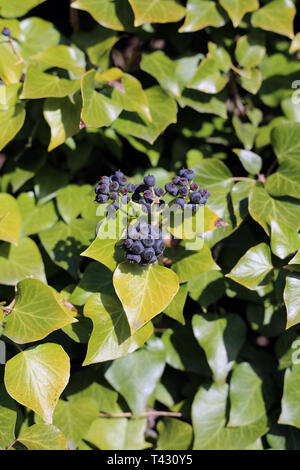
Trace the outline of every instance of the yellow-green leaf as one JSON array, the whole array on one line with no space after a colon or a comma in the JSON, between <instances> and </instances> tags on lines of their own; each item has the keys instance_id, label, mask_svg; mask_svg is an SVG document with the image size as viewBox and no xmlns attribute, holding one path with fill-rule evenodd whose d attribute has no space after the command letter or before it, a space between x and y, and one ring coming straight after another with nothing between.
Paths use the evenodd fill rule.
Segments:
<instances>
[{"instance_id":1,"label":"yellow-green leaf","mask_svg":"<svg viewBox=\"0 0 300 470\"><path fill-rule=\"evenodd\" d=\"M129 0L130 5L131 5L134 12L135 18L135 26L139 26L146 23L163 23L176 22L180 20L184 15L185 11L184 7L180 4L178 0Z\"/></svg>"},{"instance_id":2,"label":"yellow-green leaf","mask_svg":"<svg viewBox=\"0 0 300 470\"><path fill-rule=\"evenodd\" d=\"M13 196L5 193L0 193L0 240L6 241L17 245L18 243L21 224L21 217L19 208L17 203Z\"/></svg>"},{"instance_id":3,"label":"yellow-green leaf","mask_svg":"<svg viewBox=\"0 0 300 470\"><path fill-rule=\"evenodd\" d=\"M229 16L234 26L237 27L243 18L246 13L253 11L259 8L259 4L258 0L220 0L221 6L225 9Z\"/></svg>"},{"instance_id":4,"label":"yellow-green leaf","mask_svg":"<svg viewBox=\"0 0 300 470\"><path fill-rule=\"evenodd\" d=\"M263 30L275 32L275 33L286 36L293 39L294 35L294 31L293 24L296 13L296 9L293 0L273 0L252 14L251 22L254 27L258 28L262 28Z\"/></svg>"},{"instance_id":5,"label":"yellow-green leaf","mask_svg":"<svg viewBox=\"0 0 300 470\"><path fill-rule=\"evenodd\" d=\"M59 429L52 425L44 424L35 424L22 430L17 440L23 444L29 450L68 450L66 437L64 435Z\"/></svg>"}]
</instances>

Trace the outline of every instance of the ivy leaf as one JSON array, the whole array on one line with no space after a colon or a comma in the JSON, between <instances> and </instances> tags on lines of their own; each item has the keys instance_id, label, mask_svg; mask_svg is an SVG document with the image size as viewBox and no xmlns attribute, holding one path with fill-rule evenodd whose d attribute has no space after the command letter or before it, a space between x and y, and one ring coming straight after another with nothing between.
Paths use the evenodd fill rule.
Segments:
<instances>
[{"instance_id":1,"label":"ivy leaf","mask_svg":"<svg viewBox=\"0 0 300 470\"><path fill-rule=\"evenodd\" d=\"M187 285L188 284L182 284L179 288L178 292L177 293L169 305L164 309L164 313L170 317L176 320L183 325L185 324L185 318L184 320L183 310L185 305L188 292Z\"/></svg>"},{"instance_id":2,"label":"ivy leaf","mask_svg":"<svg viewBox=\"0 0 300 470\"><path fill-rule=\"evenodd\" d=\"M85 247L88 246L94 235L95 229L95 225L94 221L83 219L76 219L67 224L62 221L59 221L49 229L45 230L39 234L40 239L45 249L55 264L68 271L73 277L77 277L77 270L80 264L80 255Z\"/></svg>"},{"instance_id":3,"label":"ivy leaf","mask_svg":"<svg viewBox=\"0 0 300 470\"><path fill-rule=\"evenodd\" d=\"M300 227L300 208L298 204L288 200L280 200L271 197L263 187L255 186L250 193L249 198L249 211L252 218L258 222L263 227L267 234L269 234L269 228L272 220L276 220L281 224L293 228L298 231Z\"/></svg>"},{"instance_id":4,"label":"ivy leaf","mask_svg":"<svg viewBox=\"0 0 300 470\"><path fill-rule=\"evenodd\" d=\"M51 22L49 22L37 17L33 17L25 19L19 23L20 29L20 35L17 36L21 45L21 51L22 57L30 62L30 56L42 51L52 45L56 45L60 40L60 34Z\"/></svg>"},{"instance_id":5,"label":"ivy leaf","mask_svg":"<svg viewBox=\"0 0 300 470\"><path fill-rule=\"evenodd\" d=\"M288 196L298 198L300 197L299 191L300 175L300 161L293 158L285 158L280 164L279 169L274 173L268 177L266 183L265 187L268 192L272 195L280 197L281 196Z\"/></svg>"},{"instance_id":6,"label":"ivy leaf","mask_svg":"<svg viewBox=\"0 0 300 470\"><path fill-rule=\"evenodd\" d=\"M0 74L5 84L15 84L19 83L19 80L22 74L23 66L22 64L17 64L18 60L17 56L12 49L10 44L6 42L2 41L0 44ZM16 50L19 50L19 46L16 46ZM14 45L16 44L14 41Z\"/></svg>"},{"instance_id":7,"label":"ivy leaf","mask_svg":"<svg viewBox=\"0 0 300 470\"><path fill-rule=\"evenodd\" d=\"M95 91L95 85L94 80L95 74L95 70L91 70L85 74L82 79L81 86L83 105L81 114L81 118L87 127L97 127L108 126L118 117L121 112L122 108L119 104L99 92Z\"/></svg>"},{"instance_id":8,"label":"ivy leaf","mask_svg":"<svg viewBox=\"0 0 300 470\"><path fill-rule=\"evenodd\" d=\"M256 0L220 0L221 6L225 9L229 16L232 22L234 27L237 27L243 18L246 13L251 12L259 8L259 2Z\"/></svg>"},{"instance_id":9,"label":"ivy leaf","mask_svg":"<svg viewBox=\"0 0 300 470\"><path fill-rule=\"evenodd\" d=\"M76 287L72 293L69 301L73 304L81 306L85 304L89 297L94 293L98 292L107 294L111 295L115 293L112 280L112 272L107 267L100 263L96 262L89 263L80 280Z\"/></svg>"},{"instance_id":10,"label":"ivy leaf","mask_svg":"<svg viewBox=\"0 0 300 470\"><path fill-rule=\"evenodd\" d=\"M1 383L0 390L0 448L6 448L10 443L14 441L15 437L15 427L17 419L17 405L7 393L3 385Z\"/></svg>"},{"instance_id":11,"label":"ivy leaf","mask_svg":"<svg viewBox=\"0 0 300 470\"><path fill-rule=\"evenodd\" d=\"M300 271L300 249L296 254L289 262L287 266L284 267L287 269L292 269L290 270Z\"/></svg>"},{"instance_id":12,"label":"ivy leaf","mask_svg":"<svg viewBox=\"0 0 300 470\"><path fill-rule=\"evenodd\" d=\"M230 383L230 391L229 395L231 404L230 415L228 426L232 427L241 426L247 426L257 421L266 414L266 410L263 395L263 381L248 362L244 362L236 365L233 371Z\"/></svg>"},{"instance_id":13,"label":"ivy leaf","mask_svg":"<svg viewBox=\"0 0 300 470\"><path fill-rule=\"evenodd\" d=\"M18 402L36 412L47 424L51 424L53 412L60 395L64 389L68 382L70 374L70 360L68 356L60 345L51 343L45 343L29 349L18 354L11 359L6 363L4 381L8 393Z\"/></svg>"},{"instance_id":14,"label":"ivy leaf","mask_svg":"<svg viewBox=\"0 0 300 470\"><path fill-rule=\"evenodd\" d=\"M17 203L14 197L8 194L4 193L0 193L0 240L2 240L17 245L19 240L19 235L21 224L21 217L19 208Z\"/></svg>"},{"instance_id":15,"label":"ivy leaf","mask_svg":"<svg viewBox=\"0 0 300 470\"><path fill-rule=\"evenodd\" d=\"M116 131L122 135L126 135L128 134L146 141L152 145L169 124L176 123L177 115L177 106L175 101L169 96L158 86L154 86L147 89L145 92L149 105L152 121L150 122L142 115L125 111L115 120L112 126Z\"/></svg>"},{"instance_id":16,"label":"ivy leaf","mask_svg":"<svg viewBox=\"0 0 300 470\"><path fill-rule=\"evenodd\" d=\"M127 318L121 304L117 298L109 295L96 293L92 295L87 301L84 308L84 315L92 320L93 324L93 330L88 345L88 350L83 365L87 365L91 364L115 359L131 353L143 345L153 332L153 328L150 322L132 336L131 337L130 329Z\"/></svg>"},{"instance_id":17,"label":"ivy leaf","mask_svg":"<svg viewBox=\"0 0 300 470\"><path fill-rule=\"evenodd\" d=\"M174 418L170 418L166 417L158 422L157 428L158 432L157 450L184 450L189 449L192 441L193 433L192 428L190 424L179 420Z\"/></svg>"},{"instance_id":18,"label":"ivy leaf","mask_svg":"<svg viewBox=\"0 0 300 470\"><path fill-rule=\"evenodd\" d=\"M125 399L133 413L137 415L141 414L145 409L146 405L154 390L163 372L165 365L165 357L163 349L151 350L139 350L123 358L116 359L105 373L105 377L108 381Z\"/></svg>"},{"instance_id":19,"label":"ivy leaf","mask_svg":"<svg viewBox=\"0 0 300 470\"><path fill-rule=\"evenodd\" d=\"M294 18L296 14L296 9L294 4L292 0L273 0L252 14L251 21L252 25L257 28L261 28L267 31L271 31L288 37L292 40L294 36L293 25Z\"/></svg>"},{"instance_id":20,"label":"ivy leaf","mask_svg":"<svg viewBox=\"0 0 300 470\"><path fill-rule=\"evenodd\" d=\"M251 248L242 256L238 262L226 276L249 289L253 290L264 281L268 273L273 270L271 259L271 252L269 246L265 243L261 243Z\"/></svg>"},{"instance_id":21,"label":"ivy leaf","mask_svg":"<svg viewBox=\"0 0 300 470\"><path fill-rule=\"evenodd\" d=\"M276 155L280 163L283 163L287 158L288 160L293 159L298 160L300 156L300 145L298 137L300 129L300 123L292 122L288 122L275 126L271 133L271 142L274 149Z\"/></svg>"},{"instance_id":22,"label":"ivy leaf","mask_svg":"<svg viewBox=\"0 0 300 470\"><path fill-rule=\"evenodd\" d=\"M23 16L29 11L33 8L40 4L44 2L46 0L27 0L25 4L22 0L1 0L0 5L0 12L1 16L8 18L13 17L18 17Z\"/></svg>"},{"instance_id":23,"label":"ivy leaf","mask_svg":"<svg viewBox=\"0 0 300 470\"><path fill-rule=\"evenodd\" d=\"M5 336L20 344L28 343L42 339L52 332L66 325L77 321L74 317L72 310L64 305L62 296L56 292L53 288L36 279L25 279L18 284L18 296L12 312L8 315L4 331Z\"/></svg>"},{"instance_id":24,"label":"ivy leaf","mask_svg":"<svg viewBox=\"0 0 300 470\"><path fill-rule=\"evenodd\" d=\"M6 110L0 110L0 125L2 130L0 138L0 151L13 139L23 126L25 118L25 109L23 103L18 103L15 107L11 107Z\"/></svg>"},{"instance_id":25,"label":"ivy leaf","mask_svg":"<svg viewBox=\"0 0 300 470\"><path fill-rule=\"evenodd\" d=\"M131 75L127 74L123 74L122 79L122 85L125 91L123 92L117 89L119 88L114 87L111 96L114 101L127 111L136 112L141 114L147 118L151 122L152 120L147 97L142 87L140 82L136 78Z\"/></svg>"},{"instance_id":26,"label":"ivy leaf","mask_svg":"<svg viewBox=\"0 0 300 470\"><path fill-rule=\"evenodd\" d=\"M282 424L286 424L300 428L300 415L298 406L300 390L299 389L300 368L299 364L294 364L291 368L287 368L285 372L284 381L284 388L283 395L281 403L281 412L278 423Z\"/></svg>"},{"instance_id":27,"label":"ivy leaf","mask_svg":"<svg viewBox=\"0 0 300 470\"><path fill-rule=\"evenodd\" d=\"M280 223L276 220L272 219L271 222L271 248L273 253L280 258L283 259L296 251L300 246L300 242L298 234L296 230Z\"/></svg>"},{"instance_id":28,"label":"ivy leaf","mask_svg":"<svg viewBox=\"0 0 300 470\"><path fill-rule=\"evenodd\" d=\"M189 83L187 88L191 88L206 93L211 94L215 94L221 91L225 86L228 80L225 76L223 76L216 62L214 57L208 55L200 64L195 74Z\"/></svg>"},{"instance_id":29,"label":"ivy leaf","mask_svg":"<svg viewBox=\"0 0 300 470\"><path fill-rule=\"evenodd\" d=\"M192 408L192 419L194 431L194 450L241 450L253 443L260 437L266 433L268 429L267 424L267 417L265 416L250 425L234 428L226 428L226 409L228 390L228 384L218 384L214 383L209 388L201 387L195 396Z\"/></svg>"},{"instance_id":30,"label":"ivy leaf","mask_svg":"<svg viewBox=\"0 0 300 470\"><path fill-rule=\"evenodd\" d=\"M26 73L23 90L20 98L25 99L33 99L53 97L60 98L75 93L80 87L80 80L69 80L46 73L42 72L37 68L32 65L29 65Z\"/></svg>"},{"instance_id":31,"label":"ivy leaf","mask_svg":"<svg viewBox=\"0 0 300 470\"><path fill-rule=\"evenodd\" d=\"M253 68L260 64L265 55L266 50L264 38L260 34L256 33L250 33L252 34L242 36L238 39L235 51L235 55L239 65L247 69Z\"/></svg>"},{"instance_id":32,"label":"ivy leaf","mask_svg":"<svg viewBox=\"0 0 300 470\"><path fill-rule=\"evenodd\" d=\"M181 107L187 106L195 110L200 113L207 113L216 115L221 117L225 119L227 116L227 112L225 100L225 96L224 91L216 95L209 95L205 93L200 92L196 90L189 89L185 89L182 94L178 101Z\"/></svg>"},{"instance_id":33,"label":"ivy leaf","mask_svg":"<svg viewBox=\"0 0 300 470\"><path fill-rule=\"evenodd\" d=\"M4 243L0 244L0 282L5 285L14 285L25 277L28 276L33 276L46 283L46 280L43 261L38 248L33 240L27 237L25 237L20 240L18 247Z\"/></svg>"},{"instance_id":34,"label":"ivy leaf","mask_svg":"<svg viewBox=\"0 0 300 470\"><path fill-rule=\"evenodd\" d=\"M71 3L72 8L74 8L86 11L91 14L94 19L103 26L114 30L121 31L132 28L133 24L133 14L131 9L128 3L121 0L99 0L96 2L93 0L77 0Z\"/></svg>"},{"instance_id":35,"label":"ivy leaf","mask_svg":"<svg viewBox=\"0 0 300 470\"><path fill-rule=\"evenodd\" d=\"M213 260L211 252L207 244L204 244L203 248L196 253L193 253L184 257L180 260L175 262L172 266L172 268L177 275L180 283L185 282L197 276L202 273L212 270L220 270L219 266Z\"/></svg>"},{"instance_id":36,"label":"ivy leaf","mask_svg":"<svg viewBox=\"0 0 300 470\"><path fill-rule=\"evenodd\" d=\"M213 373L215 382L224 382L229 372L233 367L237 356L245 341L246 331L245 325L239 316L231 314L222 317L212 314L208 316L198 315L193 316L192 322L194 334L200 345L205 352L208 363ZM230 330L230 336L228 333Z\"/></svg>"},{"instance_id":37,"label":"ivy leaf","mask_svg":"<svg viewBox=\"0 0 300 470\"><path fill-rule=\"evenodd\" d=\"M257 174L261 171L262 165L262 158L258 155L255 153L248 150L238 149L233 149L233 151L238 157L246 171L251 174Z\"/></svg>"},{"instance_id":38,"label":"ivy leaf","mask_svg":"<svg viewBox=\"0 0 300 470\"><path fill-rule=\"evenodd\" d=\"M31 56L31 61L35 62L39 62L46 65L48 69L49 68L56 67L61 68L72 71L75 76L80 76L85 73L85 59L84 54L81 50L77 48L64 45L53 45L35 55Z\"/></svg>"},{"instance_id":39,"label":"ivy leaf","mask_svg":"<svg viewBox=\"0 0 300 470\"><path fill-rule=\"evenodd\" d=\"M61 189L58 193L56 198L59 211L65 222L69 223L77 217L80 213L85 203L86 196L89 195L90 187L89 185L85 185L81 186L72 184Z\"/></svg>"},{"instance_id":40,"label":"ivy leaf","mask_svg":"<svg viewBox=\"0 0 300 470\"><path fill-rule=\"evenodd\" d=\"M182 19L185 14L185 10L183 6L176 0L160 0L158 3L157 0L150 0L146 2L143 0L128 0L134 12L135 18L135 26L139 26L146 23L163 23L176 22Z\"/></svg>"},{"instance_id":41,"label":"ivy leaf","mask_svg":"<svg viewBox=\"0 0 300 470\"><path fill-rule=\"evenodd\" d=\"M54 198L59 190L63 187L67 185L68 179L67 173L60 170L56 168L52 165L47 162L37 173L34 179L34 192L38 199L38 204L40 205Z\"/></svg>"},{"instance_id":42,"label":"ivy leaf","mask_svg":"<svg viewBox=\"0 0 300 470\"><path fill-rule=\"evenodd\" d=\"M88 397L82 397L84 398L79 398L69 401L59 400L55 408L53 416L53 424L63 432L67 439L71 441L76 447L79 442L85 435L88 431L93 421L98 418L99 412L95 400Z\"/></svg>"},{"instance_id":43,"label":"ivy leaf","mask_svg":"<svg viewBox=\"0 0 300 470\"><path fill-rule=\"evenodd\" d=\"M45 100L43 111L44 117L50 127L51 135L48 151L51 151L66 141L66 140L79 132L79 128L81 109L81 99L79 94L77 94L73 103L68 97L64 98L49 98Z\"/></svg>"},{"instance_id":44,"label":"ivy leaf","mask_svg":"<svg viewBox=\"0 0 300 470\"><path fill-rule=\"evenodd\" d=\"M51 227L57 221L57 217L54 204L51 200L47 203L40 206L35 204L35 197L33 192L27 192L29 193L22 192L18 197L17 201L21 212L22 220L21 231L22 235L30 235L35 234L44 230Z\"/></svg>"},{"instance_id":45,"label":"ivy leaf","mask_svg":"<svg viewBox=\"0 0 300 470\"><path fill-rule=\"evenodd\" d=\"M31 426L23 429L18 437L18 441L22 443L29 450L68 450L66 438L62 432L54 426L50 424L35 424Z\"/></svg>"},{"instance_id":46,"label":"ivy leaf","mask_svg":"<svg viewBox=\"0 0 300 470\"><path fill-rule=\"evenodd\" d=\"M286 328L289 328L299 323L300 321L300 274L296 273L289 273L286 278L286 282L284 292L284 301L286 306L287 312L287 324Z\"/></svg>"},{"instance_id":47,"label":"ivy leaf","mask_svg":"<svg viewBox=\"0 0 300 470\"><path fill-rule=\"evenodd\" d=\"M177 293L179 286L177 275L169 269L162 266L154 265L143 267L136 265L130 265L127 261L119 265L114 273L113 282L116 292L124 308L130 327L132 334L165 309Z\"/></svg>"},{"instance_id":48,"label":"ivy leaf","mask_svg":"<svg viewBox=\"0 0 300 470\"><path fill-rule=\"evenodd\" d=\"M194 300L199 302L200 305L206 308L208 306L216 302L224 295L225 288L224 281L224 276L220 271L212 270L201 274L189 280L187 284L188 289L190 297Z\"/></svg>"},{"instance_id":49,"label":"ivy leaf","mask_svg":"<svg viewBox=\"0 0 300 470\"><path fill-rule=\"evenodd\" d=\"M186 8L186 15L185 20L183 24L178 31L179 33L197 31L205 28L209 26L220 27L225 25L225 20L223 16L220 12L218 5L214 1L200 0L188 0Z\"/></svg>"}]
</instances>

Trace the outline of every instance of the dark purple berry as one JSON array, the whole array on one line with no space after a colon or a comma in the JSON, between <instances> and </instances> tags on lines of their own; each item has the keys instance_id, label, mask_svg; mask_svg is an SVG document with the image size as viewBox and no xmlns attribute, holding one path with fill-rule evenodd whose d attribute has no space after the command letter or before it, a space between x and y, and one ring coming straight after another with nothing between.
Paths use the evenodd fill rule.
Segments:
<instances>
[{"instance_id":1,"label":"dark purple berry","mask_svg":"<svg viewBox=\"0 0 300 470\"><path fill-rule=\"evenodd\" d=\"M99 183L109 184L110 180L110 177L106 176L102 176L100 179Z\"/></svg>"},{"instance_id":2,"label":"dark purple berry","mask_svg":"<svg viewBox=\"0 0 300 470\"><path fill-rule=\"evenodd\" d=\"M190 181L194 179L195 175L194 171L189 169L188 168L185 172L184 176Z\"/></svg>"},{"instance_id":3,"label":"dark purple berry","mask_svg":"<svg viewBox=\"0 0 300 470\"><path fill-rule=\"evenodd\" d=\"M186 172L187 170L183 168L181 170L180 168L179 175L181 177L185 177Z\"/></svg>"},{"instance_id":4,"label":"dark purple berry","mask_svg":"<svg viewBox=\"0 0 300 470\"><path fill-rule=\"evenodd\" d=\"M99 187L99 193L104 194L108 194L109 190L109 186L106 184L100 184Z\"/></svg>"},{"instance_id":5,"label":"dark purple berry","mask_svg":"<svg viewBox=\"0 0 300 470\"><path fill-rule=\"evenodd\" d=\"M151 211L151 207L152 207L150 203L145 203L143 204L142 205L142 211L145 213L150 213Z\"/></svg>"},{"instance_id":6,"label":"dark purple berry","mask_svg":"<svg viewBox=\"0 0 300 470\"><path fill-rule=\"evenodd\" d=\"M114 201L117 199L118 199L118 193L114 192L112 192L109 194L109 198Z\"/></svg>"},{"instance_id":7,"label":"dark purple berry","mask_svg":"<svg viewBox=\"0 0 300 470\"><path fill-rule=\"evenodd\" d=\"M121 200L122 204L128 204L130 201L130 197L126 195L125 195L121 197Z\"/></svg>"},{"instance_id":8,"label":"dark purple berry","mask_svg":"<svg viewBox=\"0 0 300 470\"><path fill-rule=\"evenodd\" d=\"M149 236L143 239L142 240L143 245L148 248L154 246L154 241L153 237L149 235Z\"/></svg>"},{"instance_id":9,"label":"dark purple berry","mask_svg":"<svg viewBox=\"0 0 300 470\"><path fill-rule=\"evenodd\" d=\"M143 251L142 256L144 259L148 260L152 259L155 255L155 253L154 249L150 247L151 248L147 248Z\"/></svg>"},{"instance_id":10,"label":"dark purple berry","mask_svg":"<svg viewBox=\"0 0 300 470\"><path fill-rule=\"evenodd\" d=\"M122 171L120 169L116 171L115 170L114 176L119 179L121 177L124 175Z\"/></svg>"},{"instance_id":11,"label":"dark purple berry","mask_svg":"<svg viewBox=\"0 0 300 470\"><path fill-rule=\"evenodd\" d=\"M149 199L150 197L151 199L153 195L151 190L146 190L145 192L144 190L143 196L144 194L144 198Z\"/></svg>"},{"instance_id":12,"label":"dark purple berry","mask_svg":"<svg viewBox=\"0 0 300 470\"><path fill-rule=\"evenodd\" d=\"M136 254L127 254L127 260L131 263L137 263L137 264L141 262L141 256Z\"/></svg>"},{"instance_id":13,"label":"dark purple berry","mask_svg":"<svg viewBox=\"0 0 300 470\"><path fill-rule=\"evenodd\" d=\"M176 204L180 206L180 208L182 208L183 209L186 204L186 203L185 199L181 198L177 198L174 202Z\"/></svg>"},{"instance_id":14,"label":"dark purple berry","mask_svg":"<svg viewBox=\"0 0 300 470\"><path fill-rule=\"evenodd\" d=\"M131 239L127 239L123 242L122 247L122 248L126 250L130 249L133 243L133 240Z\"/></svg>"},{"instance_id":15,"label":"dark purple berry","mask_svg":"<svg viewBox=\"0 0 300 470\"><path fill-rule=\"evenodd\" d=\"M119 183L116 181L112 181L109 186L109 190L112 191L117 191L119 188Z\"/></svg>"},{"instance_id":16,"label":"dark purple berry","mask_svg":"<svg viewBox=\"0 0 300 470\"><path fill-rule=\"evenodd\" d=\"M161 188L159 187L155 189L155 192L156 196L161 197L164 195L164 190Z\"/></svg>"},{"instance_id":17,"label":"dark purple berry","mask_svg":"<svg viewBox=\"0 0 300 470\"><path fill-rule=\"evenodd\" d=\"M179 188L179 193L183 196L187 196L189 193L189 188L187 186L183 186Z\"/></svg>"},{"instance_id":18,"label":"dark purple berry","mask_svg":"<svg viewBox=\"0 0 300 470\"><path fill-rule=\"evenodd\" d=\"M166 191L173 196L176 196L178 192L178 190L177 186L174 185L176 184L171 183L167 183L165 186Z\"/></svg>"},{"instance_id":19,"label":"dark purple berry","mask_svg":"<svg viewBox=\"0 0 300 470\"><path fill-rule=\"evenodd\" d=\"M149 175L144 177L144 183L151 187L155 185L155 177L153 175Z\"/></svg>"},{"instance_id":20,"label":"dark purple berry","mask_svg":"<svg viewBox=\"0 0 300 470\"><path fill-rule=\"evenodd\" d=\"M128 191L128 187L126 186L124 186L120 188L120 192L125 195L127 195Z\"/></svg>"},{"instance_id":21,"label":"dark purple berry","mask_svg":"<svg viewBox=\"0 0 300 470\"><path fill-rule=\"evenodd\" d=\"M188 179L185 177L181 177L179 183L181 186L186 186L188 183Z\"/></svg>"},{"instance_id":22,"label":"dark purple berry","mask_svg":"<svg viewBox=\"0 0 300 470\"><path fill-rule=\"evenodd\" d=\"M195 204L199 204L201 199L201 195L200 192L193 192L192 194L191 192L190 199L191 203Z\"/></svg>"},{"instance_id":23,"label":"dark purple berry","mask_svg":"<svg viewBox=\"0 0 300 470\"><path fill-rule=\"evenodd\" d=\"M197 183L191 183L190 188L192 191L197 191L199 187Z\"/></svg>"},{"instance_id":24,"label":"dark purple berry","mask_svg":"<svg viewBox=\"0 0 300 470\"><path fill-rule=\"evenodd\" d=\"M129 193L133 193L135 190L135 185L130 183L130 184L127 185L127 188Z\"/></svg>"},{"instance_id":25,"label":"dark purple berry","mask_svg":"<svg viewBox=\"0 0 300 470\"><path fill-rule=\"evenodd\" d=\"M108 196L103 194L97 194L96 196L96 200L95 198L96 202L103 204L101 203L106 203L108 200Z\"/></svg>"},{"instance_id":26,"label":"dark purple berry","mask_svg":"<svg viewBox=\"0 0 300 470\"><path fill-rule=\"evenodd\" d=\"M172 178L172 182L177 185L177 183L178 185L180 181L180 177L179 176L175 176Z\"/></svg>"},{"instance_id":27,"label":"dark purple berry","mask_svg":"<svg viewBox=\"0 0 300 470\"><path fill-rule=\"evenodd\" d=\"M132 245L131 249L134 254L140 254L144 251L144 247L142 243L140 242L142 241L135 241Z\"/></svg>"},{"instance_id":28,"label":"dark purple berry","mask_svg":"<svg viewBox=\"0 0 300 470\"><path fill-rule=\"evenodd\" d=\"M124 176L122 176L118 178L118 183L119 181L120 186L125 186L127 183L127 178Z\"/></svg>"},{"instance_id":29,"label":"dark purple berry","mask_svg":"<svg viewBox=\"0 0 300 470\"><path fill-rule=\"evenodd\" d=\"M9 37L11 33L11 31L8 27L4 27L2 30L2 34L7 37Z\"/></svg>"},{"instance_id":30,"label":"dark purple berry","mask_svg":"<svg viewBox=\"0 0 300 470\"><path fill-rule=\"evenodd\" d=\"M158 254L162 254L165 249L166 246L163 240L159 239L157 240L155 240L154 247L155 253Z\"/></svg>"}]
</instances>

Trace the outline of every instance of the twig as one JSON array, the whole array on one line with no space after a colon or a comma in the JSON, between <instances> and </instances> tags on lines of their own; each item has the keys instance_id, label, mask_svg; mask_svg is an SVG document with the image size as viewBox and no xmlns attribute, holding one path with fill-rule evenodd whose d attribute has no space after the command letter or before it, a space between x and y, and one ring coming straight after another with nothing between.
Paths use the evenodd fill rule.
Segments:
<instances>
[{"instance_id":1,"label":"twig","mask_svg":"<svg viewBox=\"0 0 300 470\"><path fill-rule=\"evenodd\" d=\"M150 410L152 411L147 411L142 413L139 415L134 415L133 413L129 412L117 413L111 414L103 413L99 413L98 417L105 418L132 418L130 417L137 418L151 416L159 417L162 416L178 417L182 417L182 413L178 412L159 411L155 410Z\"/></svg>"},{"instance_id":2,"label":"twig","mask_svg":"<svg viewBox=\"0 0 300 470\"><path fill-rule=\"evenodd\" d=\"M7 450L10 450L17 441L17 439L15 439L12 443L11 442L7 448Z\"/></svg>"},{"instance_id":3,"label":"twig","mask_svg":"<svg viewBox=\"0 0 300 470\"><path fill-rule=\"evenodd\" d=\"M13 51L18 58L20 60L15 64L17 65L22 63L26 64L26 62L15 46L12 39L10 38L8 38L8 42L10 45Z\"/></svg>"},{"instance_id":4,"label":"twig","mask_svg":"<svg viewBox=\"0 0 300 470\"><path fill-rule=\"evenodd\" d=\"M232 177L231 180L234 181L249 181L256 182L256 180L251 178L245 177Z\"/></svg>"},{"instance_id":5,"label":"twig","mask_svg":"<svg viewBox=\"0 0 300 470\"><path fill-rule=\"evenodd\" d=\"M70 23L74 32L76 33L79 32L80 28L78 10L73 8L72 8L71 4L75 1L74 0L70 0Z\"/></svg>"}]
</instances>

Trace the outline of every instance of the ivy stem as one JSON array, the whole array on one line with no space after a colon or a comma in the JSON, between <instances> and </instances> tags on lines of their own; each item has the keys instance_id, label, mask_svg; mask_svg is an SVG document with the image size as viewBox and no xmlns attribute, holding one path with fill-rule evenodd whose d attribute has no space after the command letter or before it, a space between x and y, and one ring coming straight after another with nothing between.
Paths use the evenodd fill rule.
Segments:
<instances>
[{"instance_id":1,"label":"ivy stem","mask_svg":"<svg viewBox=\"0 0 300 470\"><path fill-rule=\"evenodd\" d=\"M18 58L19 60L16 65L23 63L26 64L26 62L15 46L13 40L10 38L8 38L8 42L10 45L13 51Z\"/></svg>"},{"instance_id":2,"label":"ivy stem","mask_svg":"<svg viewBox=\"0 0 300 470\"><path fill-rule=\"evenodd\" d=\"M111 414L105 413L99 413L98 417L105 418L132 418L130 417L136 418L152 416L156 417L165 416L178 417L182 417L182 413L178 412L159 411L155 410L151 410L145 412L138 415L134 415L134 414L130 412L118 413Z\"/></svg>"},{"instance_id":3,"label":"ivy stem","mask_svg":"<svg viewBox=\"0 0 300 470\"><path fill-rule=\"evenodd\" d=\"M232 177L231 180L234 181L249 181L256 182L256 180L251 178L245 177Z\"/></svg>"},{"instance_id":4,"label":"ivy stem","mask_svg":"<svg viewBox=\"0 0 300 470\"><path fill-rule=\"evenodd\" d=\"M17 441L17 439L16 439L11 443L10 443L6 450L10 450Z\"/></svg>"}]
</instances>

